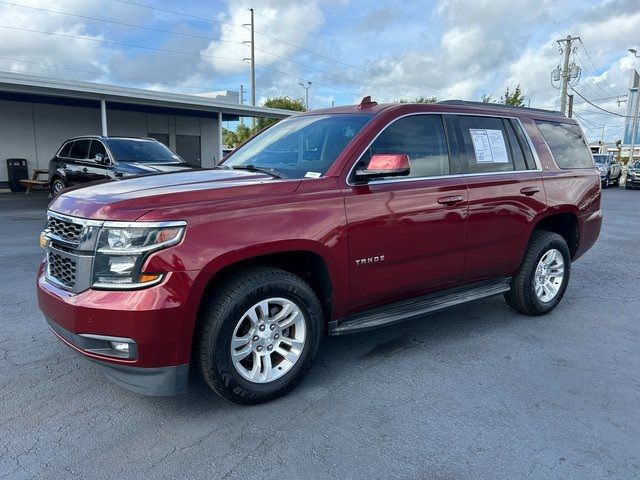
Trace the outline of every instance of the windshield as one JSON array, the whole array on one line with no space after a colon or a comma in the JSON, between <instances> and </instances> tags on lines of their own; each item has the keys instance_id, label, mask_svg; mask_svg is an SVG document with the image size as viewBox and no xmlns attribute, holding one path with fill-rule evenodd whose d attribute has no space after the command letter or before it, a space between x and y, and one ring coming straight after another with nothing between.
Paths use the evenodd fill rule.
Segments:
<instances>
[{"instance_id":1,"label":"windshield","mask_svg":"<svg viewBox=\"0 0 640 480\"><path fill-rule=\"evenodd\" d=\"M600 154L595 154L597 155L593 155L595 163L602 164L608 163L607 162L609 157L608 155Z\"/></svg>"},{"instance_id":2,"label":"windshield","mask_svg":"<svg viewBox=\"0 0 640 480\"><path fill-rule=\"evenodd\" d=\"M181 159L162 143L156 141L148 140L120 139L110 139L108 145L117 162L159 163L171 163L182 162Z\"/></svg>"},{"instance_id":3,"label":"windshield","mask_svg":"<svg viewBox=\"0 0 640 480\"><path fill-rule=\"evenodd\" d=\"M317 178L324 174L351 140L373 116L369 114L333 114L331 115L313 115L289 118L281 121L259 135L237 150L222 163L226 168L251 167L270 170L287 178Z\"/></svg>"},{"instance_id":4,"label":"windshield","mask_svg":"<svg viewBox=\"0 0 640 480\"><path fill-rule=\"evenodd\" d=\"M640 161L636 161L635 163L631 164L631 166L629 168L636 170L640 170Z\"/></svg>"}]
</instances>

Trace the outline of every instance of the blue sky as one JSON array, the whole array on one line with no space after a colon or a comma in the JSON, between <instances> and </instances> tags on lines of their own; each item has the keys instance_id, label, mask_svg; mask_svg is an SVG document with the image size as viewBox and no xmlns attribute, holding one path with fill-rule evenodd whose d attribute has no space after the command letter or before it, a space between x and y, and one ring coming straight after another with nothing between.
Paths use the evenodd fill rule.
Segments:
<instances>
[{"instance_id":1,"label":"blue sky","mask_svg":"<svg viewBox=\"0 0 640 480\"><path fill-rule=\"evenodd\" d=\"M280 94L302 99L304 91L297 83L311 81L310 104L312 108L351 103L368 94L383 102L426 96L479 100L483 93L498 99L506 87L520 84L532 106L556 108L559 92L550 84L549 73L562 59L554 40L569 34L582 36L574 58L583 71L576 90L595 104L620 115L626 114L626 105L617 103L618 95L625 96L630 68L640 66L626 50L630 47L640 47L640 11L636 0L577 1L523 0L352 1L346 0L179 1L141 0L10 0L0 3L0 69L186 93L249 88L249 65L241 59L249 56L249 48L241 42L249 40L249 31L241 25L249 22L249 6L255 9L257 61L257 102ZM603 112L576 97L576 112L590 139L599 139L604 126L605 140L620 138L623 118Z\"/></svg>"}]
</instances>

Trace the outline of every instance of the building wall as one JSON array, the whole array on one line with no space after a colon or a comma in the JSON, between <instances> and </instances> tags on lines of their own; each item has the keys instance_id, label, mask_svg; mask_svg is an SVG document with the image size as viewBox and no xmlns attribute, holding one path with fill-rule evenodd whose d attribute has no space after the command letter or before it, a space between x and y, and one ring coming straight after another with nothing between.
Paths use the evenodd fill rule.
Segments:
<instances>
[{"instance_id":1,"label":"building wall","mask_svg":"<svg viewBox=\"0 0 640 480\"><path fill-rule=\"evenodd\" d=\"M78 135L101 134L100 112L99 108L54 105L50 104L0 100L0 187L5 186L8 179L6 164L6 158L27 158L30 173L35 168L47 168L50 160L65 139ZM183 136L184 144L193 145L193 141L199 141L201 166L209 167L214 165L214 159L219 160L218 148L220 143L217 113L211 113L211 117L172 115L110 109L107 102L107 123L109 135L136 136L168 136L169 147L176 151L176 136ZM199 137L197 139L184 137Z\"/></svg>"}]
</instances>

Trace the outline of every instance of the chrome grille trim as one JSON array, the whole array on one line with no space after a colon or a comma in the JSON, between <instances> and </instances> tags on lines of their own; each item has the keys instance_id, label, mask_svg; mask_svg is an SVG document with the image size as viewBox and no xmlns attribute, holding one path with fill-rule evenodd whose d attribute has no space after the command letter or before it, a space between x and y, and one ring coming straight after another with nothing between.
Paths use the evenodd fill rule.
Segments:
<instances>
[{"instance_id":1,"label":"chrome grille trim","mask_svg":"<svg viewBox=\"0 0 640 480\"><path fill-rule=\"evenodd\" d=\"M62 289L75 293L81 292L91 287L91 278L93 259L100 229L104 222L79 218L48 211L46 227L43 233L48 242L46 248L46 264L45 277L48 282Z\"/></svg>"}]
</instances>

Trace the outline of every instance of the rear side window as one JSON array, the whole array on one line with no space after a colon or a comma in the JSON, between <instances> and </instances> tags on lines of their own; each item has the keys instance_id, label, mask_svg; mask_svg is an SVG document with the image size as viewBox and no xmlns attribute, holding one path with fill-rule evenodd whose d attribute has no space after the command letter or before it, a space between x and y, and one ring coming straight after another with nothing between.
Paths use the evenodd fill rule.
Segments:
<instances>
[{"instance_id":1,"label":"rear side window","mask_svg":"<svg viewBox=\"0 0 640 480\"><path fill-rule=\"evenodd\" d=\"M535 121L539 128L550 149L553 156L558 166L563 169L582 168L592 168L594 164L592 155L578 126L570 124L546 121Z\"/></svg>"},{"instance_id":2,"label":"rear side window","mask_svg":"<svg viewBox=\"0 0 640 480\"><path fill-rule=\"evenodd\" d=\"M76 159L86 159L89 149L90 143L90 139L84 140L78 140L74 141L73 145L70 152L69 158Z\"/></svg>"},{"instance_id":3,"label":"rear side window","mask_svg":"<svg viewBox=\"0 0 640 480\"><path fill-rule=\"evenodd\" d=\"M414 115L398 119L389 125L378 137L360 159L356 168L363 168L367 165L373 154L406 154L410 161L410 173L408 178L415 177L426 177L441 176L450 174L449 156L446 136L441 115Z\"/></svg>"},{"instance_id":4,"label":"rear side window","mask_svg":"<svg viewBox=\"0 0 640 480\"><path fill-rule=\"evenodd\" d=\"M92 140L91 142L91 146L89 152L88 158L92 160L95 159L95 158L97 154L101 154L105 159L107 156L106 150L104 146L100 141L96 140Z\"/></svg>"},{"instance_id":5,"label":"rear side window","mask_svg":"<svg viewBox=\"0 0 640 480\"><path fill-rule=\"evenodd\" d=\"M58 156L62 158L68 158L70 153L70 152L73 142L67 142L62 148L59 153Z\"/></svg>"},{"instance_id":6,"label":"rear side window","mask_svg":"<svg viewBox=\"0 0 640 480\"><path fill-rule=\"evenodd\" d=\"M462 133L464 148L466 152L468 173L477 173L506 172L525 169L526 167L524 155L511 126L508 120L493 117L459 116L459 122Z\"/></svg>"}]
</instances>

